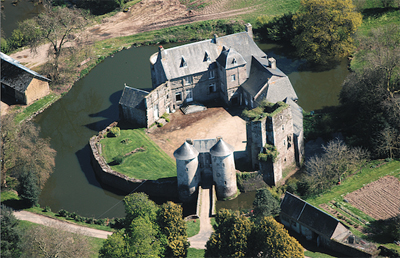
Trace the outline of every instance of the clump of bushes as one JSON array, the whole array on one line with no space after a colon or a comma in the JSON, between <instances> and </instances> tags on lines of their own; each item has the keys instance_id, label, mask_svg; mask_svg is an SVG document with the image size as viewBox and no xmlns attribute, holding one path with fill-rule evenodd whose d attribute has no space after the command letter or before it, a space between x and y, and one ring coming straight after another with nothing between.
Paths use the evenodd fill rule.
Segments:
<instances>
[{"instance_id":1,"label":"clump of bushes","mask_svg":"<svg viewBox=\"0 0 400 258\"><path fill-rule=\"evenodd\" d=\"M118 127L112 127L109 132L108 136L111 137L116 137L120 136L120 128Z\"/></svg>"},{"instance_id":2,"label":"clump of bushes","mask_svg":"<svg viewBox=\"0 0 400 258\"><path fill-rule=\"evenodd\" d=\"M117 156L113 158L113 165L119 165L123 162L124 158L124 156L120 154L120 155Z\"/></svg>"},{"instance_id":3,"label":"clump of bushes","mask_svg":"<svg viewBox=\"0 0 400 258\"><path fill-rule=\"evenodd\" d=\"M160 117L166 120L166 122L170 122L169 114L167 113L165 113Z\"/></svg>"},{"instance_id":4,"label":"clump of bushes","mask_svg":"<svg viewBox=\"0 0 400 258\"><path fill-rule=\"evenodd\" d=\"M62 209L58 212L58 216L63 217L67 219L72 219L78 222L89 224L94 224L99 225L108 226L111 228L122 229L124 225L124 218L114 218L108 219L110 218L96 219L91 217L87 217L81 216L77 214L74 212L69 212L63 209Z\"/></svg>"},{"instance_id":5,"label":"clump of bushes","mask_svg":"<svg viewBox=\"0 0 400 258\"><path fill-rule=\"evenodd\" d=\"M123 140L120 142L123 144L128 144L132 142L132 140L128 138Z\"/></svg>"},{"instance_id":6,"label":"clump of bushes","mask_svg":"<svg viewBox=\"0 0 400 258\"><path fill-rule=\"evenodd\" d=\"M264 147L262 152L258 154L258 160L261 161L266 162L270 161L275 162L276 159L279 153L278 152L276 148L276 146L268 144L267 143Z\"/></svg>"}]
</instances>

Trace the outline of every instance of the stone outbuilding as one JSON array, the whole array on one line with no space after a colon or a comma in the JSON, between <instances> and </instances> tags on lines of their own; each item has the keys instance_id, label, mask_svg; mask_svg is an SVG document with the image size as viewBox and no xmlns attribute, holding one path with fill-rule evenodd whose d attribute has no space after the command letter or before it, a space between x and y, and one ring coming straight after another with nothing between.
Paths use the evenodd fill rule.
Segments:
<instances>
[{"instance_id":1,"label":"stone outbuilding","mask_svg":"<svg viewBox=\"0 0 400 258\"><path fill-rule=\"evenodd\" d=\"M0 52L1 62L1 93L8 96L14 101L18 103L29 105L36 100L41 98L49 94L50 90L49 85L50 79L47 78L37 73L22 65L16 60L5 54Z\"/></svg>"},{"instance_id":2,"label":"stone outbuilding","mask_svg":"<svg viewBox=\"0 0 400 258\"><path fill-rule=\"evenodd\" d=\"M186 140L174 153L174 157L176 158L177 170L178 192L180 199L184 202L190 202L195 198L199 185L203 185L203 187L208 187L214 183L216 187L216 192L218 199L230 198L237 195L236 172L233 155L234 151L234 147L225 142L221 137L216 139L194 140Z\"/></svg>"},{"instance_id":3,"label":"stone outbuilding","mask_svg":"<svg viewBox=\"0 0 400 258\"><path fill-rule=\"evenodd\" d=\"M319 246L323 246L337 252L342 253L347 256L358 257L371 257L377 254L376 246L353 235L350 230L346 227L338 220L325 212L306 202L300 198L288 192L286 192L281 204L280 221L288 228L293 230L302 235L309 241L313 241Z\"/></svg>"}]
</instances>

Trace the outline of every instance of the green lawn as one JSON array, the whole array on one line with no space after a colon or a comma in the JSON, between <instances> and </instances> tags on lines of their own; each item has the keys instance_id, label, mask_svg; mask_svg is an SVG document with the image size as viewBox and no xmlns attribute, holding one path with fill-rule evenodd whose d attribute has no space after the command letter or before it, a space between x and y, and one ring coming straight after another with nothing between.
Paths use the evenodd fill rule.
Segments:
<instances>
[{"instance_id":1,"label":"green lawn","mask_svg":"<svg viewBox=\"0 0 400 258\"><path fill-rule=\"evenodd\" d=\"M186 221L187 229L187 233L188 237L191 237L198 234L200 230L200 219L195 219L197 220L190 220Z\"/></svg>"},{"instance_id":2,"label":"green lawn","mask_svg":"<svg viewBox=\"0 0 400 258\"><path fill-rule=\"evenodd\" d=\"M60 96L54 93L50 93L50 94L36 101L24 109L21 113L17 114L15 118L15 122L18 123L28 118L40 110L47 107L47 105L49 105L57 100Z\"/></svg>"},{"instance_id":3,"label":"green lawn","mask_svg":"<svg viewBox=\"0 0 400 258\"><path fill-rule=\"evenodd\" d=\"M108 163L112 164L113 159L119 155L124 155L135 149L143 146L146 150L143 152L138 152L126 157L121 164L111 166L112 169L123 174L133 178L155 180L161 178L176 177L176 168L175 161L164 152L146 135L144 129L135 129L131 130L121 130L121 135L117 137L107 137L101 140L102 150L102 154ZM123 140L128 143L122 143Z\"/></svg>"},{"instance_id":4,"label":"green lawn","mask_svg":"<svg viewBox=\"0 0 400 258\"><path fill-rule=\"evenodd\" d=\"M304 255L308 257L317 258L330 258L335 257L324 253L316 252L308 251L308 250L304 252Z\"/></svg>"},{"instance_id":5,"label":"green lawn","mask_svg":"<svg viewBox=\"0 0 400 258\"><path fill-rule=\"evenodd\" d=\"M197 258L204 257L205 251L206 250L200 249L190 248L189 247L188 252L187 258Z\"/></svg>"}]
</instances>

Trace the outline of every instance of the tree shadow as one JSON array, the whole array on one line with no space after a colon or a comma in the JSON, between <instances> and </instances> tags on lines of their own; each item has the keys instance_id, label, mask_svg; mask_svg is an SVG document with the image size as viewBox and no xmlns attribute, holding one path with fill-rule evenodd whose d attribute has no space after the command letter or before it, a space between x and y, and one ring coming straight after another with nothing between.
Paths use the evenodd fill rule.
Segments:
<instances>
[{"instance_id":1,"label":"tree shadow","mask_svg":"<svg viewBox=\"0 0 400 258\"><path fill-rule=\"evenodd\" d=\"M374 18L378 18L382 17L385 13L393 11L399 10L399 8L391 7L388 7L384 8L373 8L365 9L361 12L363 16L363 19Z\"/></svg>"}]
</instances>

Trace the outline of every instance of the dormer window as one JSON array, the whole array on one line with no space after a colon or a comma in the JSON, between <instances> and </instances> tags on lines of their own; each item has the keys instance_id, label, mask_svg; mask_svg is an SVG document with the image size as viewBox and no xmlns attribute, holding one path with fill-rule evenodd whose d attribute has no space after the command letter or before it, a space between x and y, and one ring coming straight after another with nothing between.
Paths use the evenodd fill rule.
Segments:
<instances>
[{"instance_id":1,"label":"dormer window","mask_svg":"<svg viewBox=\"0 0 400 258\"><path fill-rule=\"evenodd\" d=\"M187 63L183 56L182 55L181 60L180 67L187 67Z\"/></svg>"},{"instance_id":2,"label":"dormer window","mask_svg":"<svg viewBox=\"0 0 400 258\"><path fill-rule=\"evenodd\" d=\"M205 51L205 53L204 57L203 62L210 61L210 57L207 51Z\"/></svg>"},{"instance_id":3,"label":"dormer window","mask_svg":"<svg viewBox=\"0 0 400 258\"><path fill-rule=\"evenodd\" d=\"M237 62L236 58L233 58L232 63L233 64L237 64Z\"/></svg>"},{"instance_id":4,"label":"dormer window","mask_svg":"<svg viewBox=\"0 0 400 258\"><path fill-rule=\"evenodd\" d=\"M215 78L215 70L209 70L209 79L211 79Z\"/></svg>"}]
</instances>

